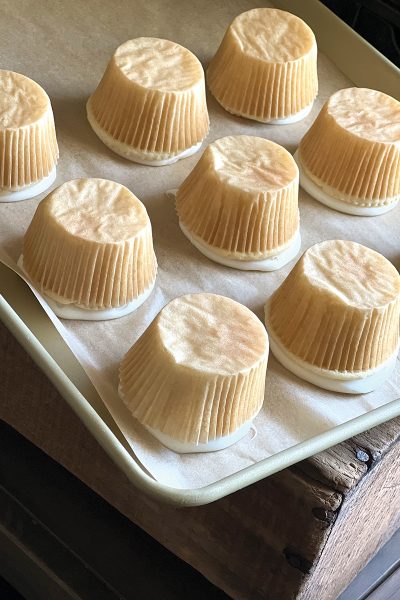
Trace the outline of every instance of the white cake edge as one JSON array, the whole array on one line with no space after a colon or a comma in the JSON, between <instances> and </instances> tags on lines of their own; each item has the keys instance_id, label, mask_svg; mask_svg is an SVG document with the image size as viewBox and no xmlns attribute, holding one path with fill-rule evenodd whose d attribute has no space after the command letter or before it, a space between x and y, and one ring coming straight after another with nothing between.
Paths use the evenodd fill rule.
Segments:
<instances>
[{"instance_id":1,"label":"white cake edge","mask_svg":"<svg viewBox=\"0 0 400 600\"><path fill-rule=\"evenodd\" d=\"M247 421L232 433L224 436L213 439L206 443L201 443L195 444L186 442L182 442L153 428L146 426L145 427L159 442L169 449L180 454L194 453L213 452L225 449L239 441L248 434L254 421L252 419Z\"/></svg>"},{"instance_id":2,"label":"white cake edge","mask_svg":"<svg viewBox=\"0 0 400 600\"><path fill-rule=\"evenodd\" d=\"M310 113L313 107L314 102L311 103L296 113L287 117L275 119L268 121L268 124L275 125L281 125L292 124L300 121L307 117Z\"/></svg>"},{"instance_id":3,"label":"white cake edge","mask_svg":"<svg viewBox=\"0 0 400 600\"><path fill-rule=\"evenodd\" d=\"M212 452L222 450L234 444L239 441L248 434L251 429L255 415L252 419L248 420L233 432L225 436L218 437L205 443L192 443L179 441L175 438L149 426L143 424L138 421L143 427L165 447L177 453L182 454L193 453ZM122 401L125 403L120 382L118 388L118 393Z\"/></svg>"},{"instance_id":4,"label":"white cake edge","mask_svg":"<svg viewBox=\"0 0 400 600\"><path fill-rule=\"evenodd\" d=\"M282 365L298 377L321 388L331 391L348 394L362 394L372 392L381 386L391 375L395 367L399 349L388 359L383 363L377 367L365 372L361 372L347 373L322 369L309 365L302 360L291 354L271 332L268 328L269 339L271 352Z\"/></svg>"},{"instance_id":5,"label":"white cake edge","mask_svg":"<svg viewBox=\"0 0 400 600\"><path fill-rule=\"evenodd\" d=\"M88 101L87 108L87 118L93 130L100 140L112 151L122 157L133 162L147 166L165 166L173 164L180 160L188 157L198 152L201 147L203 140L189 148L163 159L153 159L149 157L154 154L136 149L129 145L118 141L100 127L92 113L90 106Z\"/></svg>"},{"instance_id":6,"label":"white cake edge","mask_svg":"<svg viewBox=\"0 0 400 600\"><path fill-rule=\"evenodd\" d=\"M254 260L245 260L231 259L211 250L208 246L200 241L197 237L192 235L183 224L179 220L179 225L186 238L205 256L211 260L224 266L240 270L256 271L269 272L278 270L294 259L299 253L301 246L301 239L300 230L298 230L289 246L272 256L264 259Z\"/></svg>"},{"instance_id":7,"label":"white cake edge","mask_svg":"<svg viewBox=\"0 0 400 600\"><path fill-rule=\"evenodd\" d=\"M130 302L122 306L104 309L87 309L76 305L75 303L63 304L50 297L44 292L39 290L41 294L49 306L58 317L68 320L79 320L96 321L111 320L123 317L137 310L150 296L154 288L156 279L151 286L136 298ZM30 282L34 285L23 266L23 254L18 260L17 265L23 272Z\"/></svg>"},{"instance_id":8,"label":"white cake edge","mask_svg":"<svg viewBox=\"0 0 400 600\"><path fill-rule=\"evenodd\" d=\"M314 101L296 113L293 114L286 117L279 118L266 120L260 119L254 116L248 114L235 112L221 104L221 105L226 111L235 116L252 120L269 125L283 125L292 124L300 121L307 117L310 113L314 105Z\"/></svg>"},{"instance_id":9,"label":"white cake edge","mask_svg":"<svg viewBox=\"0 0 400 600\"><path fill-rule=\"evenodd\" d=\"M45 177L35 183L13 191L4 191L4 188L0 190L0 202L2 203L23 201L24 200L30 199L40 194L45 191L54 183L57 174L55 166L50 173Z\"/></svg>"},{"instance_id":10,"label":"white cake edge","mask_svg":"<svg viewBox=\"0 0 400 600\"><path fill-rule=\"evenodd\" d=\"M307 175L302 167L298 149L297 149L293 157L298 165L299 171L300 186L315 199L328 207L343 213L358 216L378 216L386 213L396 207L400 199L400 196L393 197L393 199L388 199L389 203L382 206L370 207L366 207L354 205L333 197L326 192L319 186Z\"/></svg>"}]
</instances>

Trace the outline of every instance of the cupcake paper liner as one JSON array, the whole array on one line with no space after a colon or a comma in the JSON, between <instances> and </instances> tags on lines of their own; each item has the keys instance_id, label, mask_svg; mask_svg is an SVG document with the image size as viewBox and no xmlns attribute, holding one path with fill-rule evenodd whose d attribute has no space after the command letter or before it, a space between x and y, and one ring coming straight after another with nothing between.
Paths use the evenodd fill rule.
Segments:
<instances>
[{"instance_id":1,"label":"cupcake paper liner","mask_svg":"<svg viewBox=\"0 0 400 600\"><path fill-rule=\"evenodd\" d=\"M268 356L268 341L266 332L259 321L247 308L227 298L210 294L191 294L174 300L162 310L150 326L126 354L120 366L120 386L122 398L133 415L143 424L183 442L202 443L230 434L258 413L264 401L265 375ZM248 353L246 365L239 357L235 367L233 355L244 349L244 339L241 348L231 346L234 337L226 333L231 324L230 318L241 332L246 326L249 337L248 346L254 346ZM224 374L212 358L208 363L202 349L212 337L220 347L220 357L225 355L231 366ZM185 317L185 330L193 333L194 344L185 344L182 340L179 323ZM225 311L225 318L222 317L221 310ZM195 325L200 318L201 325Z\"/></svg>"},{"instance_id":2,"label":"cupcake paper liner","mask_svg":"<svg viewBox=\"0 0 400 600\"><path fill-rule=\"evenodd\" d=\"M297 17L287 12L274 9L255 9L238 16L229 27L216 54L207 69L207 81L211 92L222 106L231 113L265 122L275 119L288 117L297 113L312 103L316 97L318 88L317 71L317 49L314 35L308 26ZM268 57L262 47L263 39L272 44L276 27L283 28L291 34L283 34L288 48L281 50L283 40L276 40L276 50L281 55ZM295 41L304 38L303 46L299 48Z\"/></svg>"},{"instance_id":3,"label":"cupcake paper liner","mask_svg":"<svg viewBox=\"0 0 400 600\"><path fill-rule=\"evenodd\" d=\"M201 142L208 133L209 123L205 94L204 74L200 62L190 51L170 41L150 38L139 38L128 42L118 48L108 65L103 77L88 103L88 108L99 127L112 136L115 140L139 150L149 153L154 153L163 158L191 147ZM125 55L130 53L132 65L141 60L140 52L149 53L150 59L156 51L159 65L163 66L166 73L170 72L171 84L157 87L158 72L154 76L154 82L148 82L143 71L143 63L139 62L138 69L142 75L129 71L128 76L124 65ZM184 84L179 86L179 79L185 74ZM176 60L171 63L173 54Z\"/></svg>"},{"instance_id":4,"label":"cupcake paper liner","mask_svg":"<svg viewBox=\"0 0 400 600\"><path fill-rule=\"evenodd\" d=\"M155 279L157 265L153 249L151 225L144 207L134 195L121 185L103 180L87 179L68 182L53 192L41 202L25 235L23 248L24 268L34 283L44 292L62 303L73 303L88 308L101 308L122 306L135 299L151 286ZM123 240L113 233L107 236L107 225L102 218L102 213L94 208L90 217L95 232L94 236L87 235L84 229L84 220L82 233L72 232L67 223L61 223L57 215L62 209L66 185L71 191L71 195L76 197L76 213L80 215L80 219L86 219L83 210L79 203L79 198L95 193L110 197L108 207L104 209L112 219L112 209L118 210L118 193L122 193L133 206L132 210L141 214L141 224L132 231L132 235ZM90 239L103 230L103 239L99 236L99 240ZM124 209L120 207L122 217ZM125 217L129 221L129 212Z\"/></svg>"},{"instance_id":5,"label":"cupcake paper liner","mask_svg":"<svg viewBox=\"0 0 400 600\"><path fill-rule=\"evenodd\" d=\"M8 190L14 191L33 184L48 176L57 164L58 156L58 148L53 114L49 98L46 93L37 83L22 75L9 71L0 71L0 99L6 95L10 102L10 106L4 106L0 120L0 191Z\"/></svg>"},{"instance_id":6,"label":"cupcake paper liner","mask_svg":"<svg viewBox=\"0 0 400 600\"><path fill-rule=\"evenodd\" d=\"M399 345L400 277L393 265L378 253L354 242L334 240L320 243L307 250L286 279L271 297L266 306L266 324L285 348L295 356L313 366L339 372L355 372L373 369L383 363L395 353Z\"/></svg>"},{"instance_id":7,"label":"cupcake paper liner","mask_svg":"<svg viewBox=\"0 0 400 600\"><path fill-rule=\"evenodd\" d=\"M227 136L208 146L197 164L178 190L176 198L176 208L180 220L188 231L216 250L233 257L266 258L290 245L299 228L298 195L298 169L291 155L282 147L265 139L249 136Z\"/></svg>"},{"instance_id":8,"label":"cupcake paper liner","mask_svg":"<svg viewBox=\"0 0 400 600\"><path fill-rule=\"evenodd\" d=\"M368 89L351 88L337 91L324 106L313 125L302 139L299 148L299 159L307 175L318 185L335 197L351 204L370 206L381 206L400 196L400 103L383 93Z\"/></svg>"}]
</instances>

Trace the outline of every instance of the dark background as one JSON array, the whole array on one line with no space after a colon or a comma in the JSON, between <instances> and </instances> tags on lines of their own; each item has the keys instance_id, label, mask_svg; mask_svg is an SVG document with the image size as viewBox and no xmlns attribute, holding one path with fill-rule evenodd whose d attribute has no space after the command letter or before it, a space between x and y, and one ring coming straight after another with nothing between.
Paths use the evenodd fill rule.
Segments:
<instances>
[{"instance_id":1,"label":"dark background","mask_svg":"<svg viewBox=\"0 0 400 600\"><path fill-rule=\"evenodd\" d=\"M388 58L400 68L400 0L322 0L323 3Z\"/></svg>"}]
</instances>

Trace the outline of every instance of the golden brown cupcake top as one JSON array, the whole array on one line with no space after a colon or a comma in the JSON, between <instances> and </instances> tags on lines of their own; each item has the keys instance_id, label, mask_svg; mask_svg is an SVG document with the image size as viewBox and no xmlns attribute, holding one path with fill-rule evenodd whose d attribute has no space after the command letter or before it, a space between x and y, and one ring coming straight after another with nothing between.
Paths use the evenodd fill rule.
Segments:
<instances>
[{"instance_id":1,"label":"golden brown cupcake top","mask_svg":"<svg viewBox=\"0 0 400 600\"><path fill-rule=\"evenodd\" d=\"M220 139L209 145L204 153L206 158L207 154L220 178L229 185L245 190L260 191L281 189L292 183L294 178L298 176L298 168L293 158L285 148L275 143L260 137L241 135L237 136L228 136Z\"/></svg>"},{"instance_id":2,"label":"golden brown cupcake top","mask_svg":"<svg viewBox=\"0 0 400 600\"><path fill-rule=\"evenodd\" d=\"M9 129L22 127L34 123L43 117L49 109L50 103L49 99L45 91L35 82L29 78L21 74L6 70L0 70L0 129Z\"/></svg>"},{"instance_id":3,"label":"golden brown cupcake top","mask_svg":"<svg viewBox=\"0 0 400 600\"><path fill-rule=\"evenodd\" d=\"M127 240L136 236L150 224L149 218L145 207L135 195L126 187L118 183L108 180L92 178L86 178L68 181L49 194L39 206L40 210L45 211L50 219L63 229L64 234L100 243L112 243Z\"/></svg>"},{"instance_id":4,"label":"golden brown cupcake top","mask_svg":"<svg viewBox=\"0 0 400 600\"><path fill-rule=\"evenodd\" d=\"M117 49L113 57L116 65L128 79L145 88L166 92L182 91L190 88L203 78L203 70L200 62L189 50L174 42L164 39L141 37L126 42Z\"/></svg>"},{"instance_id":5,"label":"golden brown cupcake top","mask_svg":"<svg viewBox=\"0 0 400 600\"><path fill-rule=\"evenodd\" d=\"M343 128L357 136L375 142L384 142L391 143L396 142L400 144L400 102L382 92L370 89L354 87L340 90L333 94L328 101L326 107L328 114Z\"/></svg>"},{"instance_id":6,"label":"golden brown cupcake top","mask_svg":"<svg viewBox=\"0 0 400 600\"><path fill-rule=\"evenodd\" d=\"M234 19L230 28L233 35L243 52L263 61L278 63L288 62L298 59L308 53L315 44L314 34L307 24L295 15L278 9L264 8L257 8L243 13Z\"/></svg>"},{"instance_id":7,"label":"golden brown cupcake top","mask_svg":"<svg viewBox=\"0 0 400 600\"><path fill-rule=\"evenodd\" d=\"M181 366L200 371L223 375L233 375L254 367L255 363L264 358L268 348L268 338L264 327L257 317L246 307L226 297L207 293L191 294L179 297L169 303L158 315L158 327L163 345L172 356L174 362Z\"/></svg>"},{"instance_id":8,"label":"golden brown cupcake top","mask_svg":"<svg viewBox=\"0 0 400 600\"><path fill-rule=\"evenodd\" d=\"M340 240L330 240L315 245L308 249L299 261L304 275L314 287L326 292L334 303L343 303L361 309L377 308L385 306L400 296L400 278L394 266L380 254L356 242Z\"/></svg>"}]
</instances>

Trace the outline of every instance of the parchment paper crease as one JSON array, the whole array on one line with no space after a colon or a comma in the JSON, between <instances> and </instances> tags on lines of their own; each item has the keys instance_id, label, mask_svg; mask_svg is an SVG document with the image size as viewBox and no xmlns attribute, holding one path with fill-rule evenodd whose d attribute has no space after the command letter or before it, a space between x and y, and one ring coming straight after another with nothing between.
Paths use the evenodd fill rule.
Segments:
<instances>
[{"instance_id":1,"label":"parchment paper crease","mask_svg":"<svg viewBox=\"0 0 400 600\"><path fill-rule=\"evenodd\" d=\"M3 34L0 40L1 67L24 73L40 83L50 95L54 111L61 155L56 186L71 178L86 176L109 178L127 186L146 204L152 224L159 271L155 290L149 299L136 313L115 321L99 322L60 321L52 317L90 377L141 463L160 481L176 487L196 487L205 485L399 397L400 393L400 367L381 390L362 396L339 395L321 390L291 375L271 355L267 374L265 405L255 422L256 432L232 447L217 453L198 455L178 455L165 449L140 427L121 403L117 395L118 365L122 357L167 302L178 295L195 291L210 291L228 296L248 306L262 319L265 300L287 275L294 263L275 273L239 272L210 262L189 243L180 231L172 202L165 195L165 191L179 186L199 158L199 154L167 167L153 168L132 164L112 153L97 139L86 119L84 103L99 81L113 51L122 41L143 35L172 39L192 50L205 66L216 50L227 26L234 16L257 5L248 1L184 2L140 1L119 0L113 3L96 0L63 3L5 0L0 9ZM300 191L302 250L321 240L335 238L352 239L380 252L400 268L400 207L383 216L372 218L346 216L322 206ZM231 116L208 95L211 129L206 144L224 135L243 133L262 136L284 145L292 153L324 102L335 90L352 84L325 56L319 55L319 95L310 116L300 123L282 127L264 125ZM13 204L0 204L0 247L4 260L16 262L20 254L22 238L40 198Z\"/></svg>"}]
</instances>

